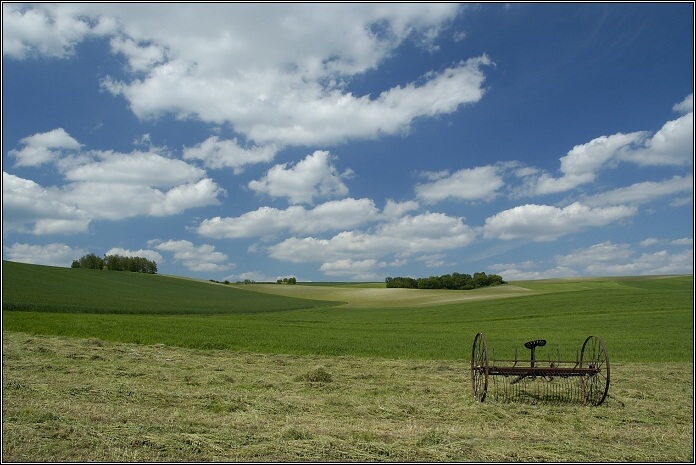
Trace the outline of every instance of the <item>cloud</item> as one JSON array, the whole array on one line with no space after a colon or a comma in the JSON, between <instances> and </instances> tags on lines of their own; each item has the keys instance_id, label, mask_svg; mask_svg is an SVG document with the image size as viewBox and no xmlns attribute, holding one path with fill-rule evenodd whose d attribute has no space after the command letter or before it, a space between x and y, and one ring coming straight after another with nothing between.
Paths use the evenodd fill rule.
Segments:
<instances>
[{"instance_id":1,"label":"cloud","mask_svg":"<svg viewBox=\"0 0 696 465\"><path fill-rule=\"evenodd\" d=\"M111 255L116 255L124 257L139 257L148 259L157 263L161 264L164 258L158 253L156 251L150 250L141 249L134 251L129 250L121 248L111 248L104 254L108 256Z\"/></svg>"},{"instance_id":2,"label":"cloud","mask_svg":"<svg viewBox=\"0 0 696 465\"><path fill-rule=\"evenodd\" d=\"M199 246L195 246L192 242L185 240L170 240L165 242L151 241L151 245L156 249L165 252L173 253L174 260L182 263L188 269L195 272L209 272L222 271L234 268L234 264L228 262L228 258L226 254L216 251L214 246L206 244Z\"/></svg>"},{"instance_id":3,"label":"cloud","mask_svg":"<svg viewBox=\"0 0 696 465\"><path fill-rule=\"evenodd\" d=\"M9 150L9 155L17 159L15 166L38 166L48 162L57 161L63 154L65 150L79 150L81 145L62 128L58 128L45 133L38 133L24 138L19 142L24 146L19 150Z\"/></svg>"},{"instance_id":4,"label":"cloud","mask_svg":"<svg viewBox=\"0 0 696 465\"><path fill-rule=\"evenodd\" d=\"M693 165L694 149L694 127L693 112L689 112L678 119L666 122L662 128L649 139L645 141L644 147L621 154L621 160L629 161L644 166L657 166L661 165L680 166L686 166Z\"/></svg>"},{"instance_id":5,"label":"cloud","mask_svg":"<svg viewBox=\"0 0 696 465\"><path fill-rule=\"evenodd\" d=\"M63 202L77 205L93 219L100 219L117 220L139 216L153 216L158 217L174 215L182 212L188 209L219 204L217 197L223 191L211 180L206 178L194 183L183 184L164 191L144 185L109 183L87 182L71 183L60 189L51 189L51 194Z\"/></svg>"},{"instance_id":6,"label":"cloud","mask_svg":"<svg viewBox=\"0 0 696 465\"><path fill-rule=\"evenodd\" d=\"M666 122L661 129L652 135L647 131L640 131L627 134L619 133L609 136L597 137L588 143L575 146L568 154L560 159L562 176L555 178L547 173L529 172L520 175L525 178L525 185L516 191L531 195L543 195L569 191L581 185L594 182L599 172L608 167L614 167L623 161L643 166L688 166L693 164L694 142L693 93L686 98L674 106L674 110L685 114L674 120Z\"/></svg>"},{"instance_id":7,"label":"cloud","mask_svg":"<svg viewBox=\"0 0 696 465\"><path fill-rule=\"evenodd\" d=\"M196 62L207 73L228 74L243 65L250 67L254 64L263 68L296 66L293 70L308 78L317 78L326 74L354 74L363 72L374 67L402 42L410 38L420 42L458 14L459 6L455 4L412 4L408 5L330 4L263 5L245 4L183 4L175 12L158 5L112 5L85 5L79 13L116 19L121 25L122 34L133 39L139 46L166 45L171 56L192 63ZM221 55L228 58L224 61L219 60Z\"/></svg>"},{"instance_id":8,"label":"cloud","mask_svg":"<svg viewBox=\"0 0 696 465\"><path fill-rule=\"evenodd\" d=\"M496 197L498 189L503 186L503 182L498 173L498 168L491 166L485 166L468 169L462 169L452 174L446 173L429 173L428 177L434 182L423 184L419 184L415 187L417 198L426 203L435 203L450 198L457 200L491 200Z\"/></svg>"},{"instance_id":9,"label":"cloud","mask_svg":"<svg viewBox=\"0 0 696 465\"><path fill-rule=\"evenodd\" d=\"M676 253L670 253L664 250L658 252L641 254L638 258L626 263L601 263L588 265L584 270L587 275L596 276L602 276L615 275L624 276L647 275L692 274L693 274L693 250L686 250Z\"/></svg>"},{"instance_id":10,"label":"cloud","mask_svg":"<svg viewBox=\"0 0 696 465\"><path fill-rule=\"evenodd\" d=\"M164 157L156 153L135 151L127 154L121 153L95 151L90 153L96 160L67 168L64 174L65 178L70 181L91 182L110 184L146 185L153 187L171 187L199 180L205 176L205 171L179 160Z\"/></svg>"},{"instance_id":11,"label":"cloud","mask_svg":"<svg viewBox=\"0 0 696 465\"><path fill-rule=\"evenodd\" d=\"M441 213L432 213L428 212L420 215L403 217L395 221L380 225L373 233L365 233L357 231L344 231L328 239L310 237L302 238L289 238L268 248L269 255L274 258L295 263L326 262L347 259L366 259L382 257L392 254L403 256L421 253L431 253L460 248L470 244L475 239L475 233L470 227L464 224L461 218L453 218Z\"/></svg>"},{"instance_id":12,"label":"cloud","mask_svg":"<svg viewBox=\"0 0 696 465\"><path fill-rule=\"evenodd\" d=\"M166 61L167 57L166 51L163 47L147 42L139 43L132 39L127 37L119 37L111 38L110 44L112 51L116 54L123 54L128 60L131 72L143 72L147 71L153 67Z\"/></svg>"},{"instance_id":13,"label":"cloud","mask_svg":"<svg viewBox=\"0 0 696 465\"><path fill-rule=\"evenodd\" d=\"M683 238L672 240L656 238L647 238L639 243L640 246L645 247L664 245L667 244L677 246L693 246L693 238Z\"/></svg>"},{"instance_id":14,"label":"cloud","mask_svg":"<svg viewBox=\"0 0 696 465\"><path fill-rule=\"evenodd\" d=\"M602 243L596 244L586 249L578 249L567 255L558 255L553 260L560 266L572 268L585 268L591 266L598 266L601 264L613 264L619 262L625 262L632 256L633 252L629 244L613 244L610 240Z\"/></svg>"},{"instance_id":15,"label":"cloud","mask_svg":"<svg viewBox=\"0 0 696 465\"><path fill-rule=\"evenodd\" d=\"M188 209L220 204L218 196L223 195L225 191L218 186L212 179L206 178L194 183L189 183L180 185L172 188L164 193L157 191L153 192L154 201L147 213L153 216L168 216L178 214Z\"/></svg>"},{"instance_id":16,"label":"cloud","mask_svg":"<svg viewBox=\"0 0 696 465\"><path fill-rule=\"evenodd\" d=\"M422 85L409 84L384 91L375 99L336 89L326 89L318 83L306 82L299 77L281 75L282 70L244 73L235 79L191 76L189 64L169 63L150 73L147 79L126 84L105 79L103 87L115 95L122 95L129 100L132 109L139 118L155 117L169 112L180 118L195 117L203 121L216 124L228 123L249 140L261 145L289 146L334 145L350 140L373 139L383 134L394 135L405 132L416 118L453 113L463 104L479 102L483 95L482 85L484 78L481 68L491 62L485 57L478 57L434 75L427 75L428 81Z\"/></svg>"},{"instance_id":17,"label":"cloud","mask_svg":"<svg viewBox=\"0 0 696 465\"><path fill-rule=\"evenodd\" d=\"M180 160L163 156L164 149L151 147L149 152L136 151L129 153L120 153L111 151L83 150L82 145L61 128L37 134L22 139L23 149L8 152L18 159L18 164L32 166L52 162L63 177L63 184L45 188L30 181L3 172L3 202L5 210L4 230L30 231L34 234L74 233L85 232L93 219L117 220L138 216L167 216L180 213L188 209L219 204L218 196L225 195L226 191L218 186L203 170Z\"/></svg>"},{"instance_id":18,"label":"cloud","mask_svg":"<svg viewBox=\"0 0 696 465\"><path fill-rule=\"evenodd\" d=\"M686 176L675 176L669 179L657 182L648 181L634 184L630 186L616 189L591 196L584 197L581 202L588 206L592 207L623 204L634 205L639 205L653 201L662 197L669 196L679 193L685 192L689 192L693 193L693 175Z\"/></svg>"},{"instance_id":19,"label":"cloud","mask_svg":"<svg viewBox=\"0 0 696 465\"><path fill-rule=\"evenodd\" d=\"M500 265L494 265L490 267L506 281L516 281L533 280L557 278L573 277L578 275L577 271L569 268L559 267L550 268L539 271L531 270L527 270L522 266L518 267L514 264L508 264L507 267Z\"/></svg>"},{"instance_id":20,"label":"cloud","mask_svg":"<svg viewBox=\"0 0 696 465\"><path fill-rule=\"evenodd\" d=\"M256 271L247 271L249 272L238 273L240 274L226 276L224 279L232 282L239 281L243 282L247 280L258 283L265 283L269 282L274 283L280 278L281 279L284 277L293 277L291 276L286 276L272 277L262 272Z\"/></svg>"},{"instance_id":21,"label":"cloud","mask_svg":"<svg viewBox=\"0 0 696 465\"><path fill-rule=\"evenodd\" d=\"M658 239L654 238L647 238L639 243L640 246L647 247L655 245L660 243L662 242Z\"/></svg>"},{"instance_id":22,"label":"cloud","mask_svg":"<svg viewBox=\"0 0 696 465\"><path fill-rule=\"evenodd\" d=\"M14 243L11 247L3 246L3 255L7 260L24 263L64 267L69 267L74 259L78 259L87 253L87 252L79 248L72 248L67 245L59 243L54 243L43 245L35 245L18 243Z\"/></svg>"},{"instance_id":23,"label":"cloud","mask_svg":"<svg viewBox=\"0 0 696 465\"><path fill-rule=\"evenodd\" d=\"M127 64L122 76L104 76L101 86L111 94L124 96L139 119L171 114L179 118L195 118L218 125L229 124L237 134L260 147L258 152L223 155L214 147L200 147L194 156L205 160L208 167L227 166L237 169L245 158L268 157L273 150L289 146L328 145L359 139L372 139L384 134L404 133L415 119L452 113L462 105L478 102L483 97L484 68L492 63L486 55L472 57L441 70L431 70L417 80L382 89L378 94L355 95L346 89L352 78L377 68L407 40L430 51L437 50L436 40L462 9L457 4L421 3L396 5L372 4L284 5L225 4L181 5L174 11L161 5L95 4L49 4L21 5L3 4L3 49L6 55L20 60L32 54L56 57L68 57L78 43L88 37L108 37L112 53L123 56Z\"/></svg>"},{"instance_id":24,"label":"cloud","mask_svg":"<svg viewBox=\"0 0 696 465\"><path fill-rule=\"evenodd\" d=\"M653 253L645 253L637 255L630 243L614 244L610 240L584 248L576 249L565 255L555 255L551 261L553 264L529 261L520 263L496 264L489 267L508 280L525 280L583 276L627 276L646 275L693 274L693 249L674 252L663 250ZM641 246L654 245L665 242L651 239L640 242Z\"/></svg>"},{"instance_id":25,"label":"cloud","mask_svg":"<svg viewBox=\"0 0 696 465\"><path fill-rule=\"evenodd\" d=\"M54 234L73 234L87 232L91 221L88 212L69 202L65 202L53 193L30 180L25 179L3 172L3 229L4 235L10 231L27 232L35 235Z\"/></svg>"},{"instance_id":26,"label":"cloud","mask_svg":"<svg viewBox=\"0 0 696 465\"><path fill-rule=\"evenodd\" d=\"M246 213L238 217L231 217L225 218L217 217L202 221L197 230L199 234L209 237L230 239L248 237L270 237L286 230L292 233L315 233L356 227L377 219L379 213L372 200L347 198L342 200L326 202L312 209L308 210L300 206L291 206L284 210L268 207L262 207L254 211Z\"/></svg>"},{"instance_id":27,"label":"cloud","mask_svg":"<svg viewBox=\"0 0 696 465\"><path fill-rule=\"evenodd\" d=\"M341 180L352 176L352 170L347 170L340 174L336 167L331 163L335 158L326 151L316 151L288 169L288 164L274 165L263 178L249 182L249 188L260 194L267 194L273 197L286 197L290 203L313 203L314 197L329 197L344 196L348 194L348 188Z\"/></svg>"},{"instance_id":28,"label":"cloud","mask_svg":"<svg viewBox=\"0 0 696 465\"><path fill-rule=\"evenodd\" d=\"M693 111L693 94L689 94L683 101L678 103L673 106L673 110L676 112L685 114Z\"/></svg>"},{"instance_id":29,"label":"cloud","mask_svg":"<svg viewBox=\"0 0 696 465\"><path fill-rule=\"evenodd\" d=\"M418 202L414 201L397 202L392 200L393 199L388 199L383 210L383 215L388 218L392 219L396 219L402 216L406 213L410 211L417 210L419 206Z\"/></svg>"},{"instance_id":30,"label":"cloud","mask_svg":"<svg viewBox=\"0 0 696 465\"><path fill-rule=\"evenodd\" d=\"M576 146L565 156L560 159L563 176L558 179L544 173L532 180L534 194L541 195L568 191L580 185L593 182L599 170L616 159L621 152L626 150L632 144L636 144L645 138L645 132L635 132L628 134L618 133L611 136L602 136L594 139L588 143Z\"/></svg>"},{"instance_id":31,"label":"cloud","mask_svg":"<svg viewBox=\"0 0 696 465\"><path fill-rule=\"evenodd\" d=\"M680 238L682 239L677 239L670 242L674 245L682 246L693 246L693 238Z\"/></svg>"},{"instance_id":32,"label":"cloud","mask_svg":"<svg viewBox=\"0 0 696 465\"><path fill-rule=\"evenodd\" d=\"M380 261L373 259L358 260L346 259L342 259L322 264L320 269L325 275L335 277L341 277L353 280L373 281L384 277L375 270L387 266L386 262Z\"/></svg>"},{"instance_id":33,"label":"cloud","mask_svg":"<svg viewBox=\"0 0 696 465\"><path fill-rule=\"evenodd\" d=\"M563 208L544 205L528 204L503 211L486 219L483 228L483 234L485 238L496 238L507 240L522 238L534 241L551 241L563 236L581 231L589 227L601 227L634 215L637 211L635 207L621 206L614 206L603 208L592 208L577 202Z\"/></svg>"},{"instance_id":34,"label":"cloud","mask_svg":"<svg viewBox=\"0 0 696 465\"><path fill-rule=\"evenodd\" d=\"M220 140L218 137L214 136L193 147L185 147L183 154L183 159L201 159L206 167L215 169L232 168L235 174L240 174L245 166L250 164L271 162L278 150L274 145L270 145L261 147L256 146L249 148L244 148L239 145L237 139L229 140Z\"/></svg>"},{"instance_id":35,"label":"cloud","mask_svg":"<svg viewBox=\"0 0 696 465\"><path fill-rule=\"evenodd\" d=\"M421 4L392 6L335 4L328 6L274 5L273 9L251 5L214 5L187 7L173 14L165 9L142 9L141 17L133 17L130 8L105 8L109 15L125 18L121 21L130 25L112 44L113 51L126 56L130 68L141 72L136 78L119 80L109 77L103 80L103 87L111 93L124 96L139 119L170 113L180 118L194 117L215 124L230 124L238 134L262 146L330 145L353 139L370 139L382 134L396 134L407 130L413 119L451 113L463 104L478 102L483 94L482 85L484 78L481 68L491 63L486 56L475 57L438 72L428 72L420 80L386 89L373 98L369 95L356 96L344 90L350 79L378 66L401 44L409 38L431 50L436 49L434 42L447 23L459 13L456 4ZM198 21L182 21L186 13Z\"/></svg>"},{"instance_id":36,"label":"cloud","mask_svg":"<svg viewBox=\"0 0 696 465\"><path fill-rule=\"evenodd\" d=\"M2 25L3 33L3 55L11 58L20 59L30 56L44 56L62 58L72 55L76 44L91 33L104 29L104 25L94 24L86 18L74 15L72 9L49 9L23 4L3 3Z\"/></svg>"}]
</instances>

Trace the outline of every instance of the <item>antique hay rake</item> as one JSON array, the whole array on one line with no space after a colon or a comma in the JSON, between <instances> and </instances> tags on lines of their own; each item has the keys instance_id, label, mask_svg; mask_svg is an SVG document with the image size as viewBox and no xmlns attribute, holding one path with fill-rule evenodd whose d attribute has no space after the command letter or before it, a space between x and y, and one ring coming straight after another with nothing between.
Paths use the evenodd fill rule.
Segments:
<instances>
[{"instance_id":1,"label":"antique hay rake","mask_svg":"<svg viewBox=\"0 0 696 465\"><path fill-rule=\"evenodd\" d=\"M484 333L478 333L475 337L472 349L471 369L472 391L474 398L482 402L486 399L489 388L491 392L489 398L506 401L548 402L553 403L578 402L596 406L603 403L608 393L610 374L610 366L607 352L602 340L594 336L587 337L574 361L561 360L559 351L554 359L541 360L537 358L536 348L545 346L547 341L542 339L527 342L523 345L531 351L529 359L523 360L518 359L516 348L514 359L496 359L494 353L490 358Z\"/></svg>"}]
</instances>

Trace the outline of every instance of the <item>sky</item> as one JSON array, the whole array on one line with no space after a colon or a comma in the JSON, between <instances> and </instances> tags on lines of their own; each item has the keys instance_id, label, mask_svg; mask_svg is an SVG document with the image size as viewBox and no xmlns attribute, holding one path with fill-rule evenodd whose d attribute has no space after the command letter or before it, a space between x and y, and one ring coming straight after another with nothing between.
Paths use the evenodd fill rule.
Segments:
<instances>
[{"instance_id":1,"label":"sky","mask_svg":"<svg viewBox=\"0 0 696 465\"><path fill-rule=\"evenodd\" d=\"M80 3L2 4L3 47L2 74L3 260L65 267L87 253L144 257L156 261L159 273L205 279L270 281L293 276L299 281L381 281L390 276L426 277L454 273L494 272L507 281L561 277L693 274L694 48L694 2L616 3L426 3Z\"/></svg>"}]
</instances>

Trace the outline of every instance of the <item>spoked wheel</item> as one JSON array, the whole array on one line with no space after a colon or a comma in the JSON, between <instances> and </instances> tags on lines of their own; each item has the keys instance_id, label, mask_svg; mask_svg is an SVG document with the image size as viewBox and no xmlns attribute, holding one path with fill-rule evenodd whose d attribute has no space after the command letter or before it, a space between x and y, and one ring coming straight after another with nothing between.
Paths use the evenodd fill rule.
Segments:
<instances>
[{"instance_id":1,"label":"spoked wheel","mask_svg":"<svg viewBox=\"0 0 696 465\"><path fill-rule=\"evenodd\" d=\"M585 375L580 378L581 387L586 401L591 404L597 406L603 403L606 398L608 392L610 377L610 367L608 355L603 342L600 338L593 336L589 336L585 341L582 347L580 359L580 368L589 368L596 371L591 375Z\"/></svg>"},{"instance_id":2,"label":"spoked wheel","mask_svg":"<svg viewBox=\"0 0 696 465\"><path fill-rule=\"evenodd\" d=\"M473 396L482 403L486 396L488 384L488 377L489 371L487 346L483 333L478 333L475 338L472 349L471 368L472 390Z\"/></svg>"}]
</instances>

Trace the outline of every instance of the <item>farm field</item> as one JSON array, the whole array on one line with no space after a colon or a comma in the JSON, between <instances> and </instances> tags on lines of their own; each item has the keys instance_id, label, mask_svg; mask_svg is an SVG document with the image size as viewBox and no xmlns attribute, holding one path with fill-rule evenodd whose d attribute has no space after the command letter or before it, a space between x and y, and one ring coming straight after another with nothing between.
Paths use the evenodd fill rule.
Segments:
<instances>
[{"instance_id":1,"label":"farm field","mask_svg":"<svg viewBox=\"0 0 696 465\"><path fill-rule=\"evenodd\" d=\"M189 349L54 336L41 336L5 331L3 337L3 461L53 462L318 461L468 462L693 462L693 366L692 362L640 363L613 364L609 398L600 406L475 402L471 396L467 360L420 360L335 356L262 354L240 351Z\"/></svg>"},{"instance_id":2,"label":"farm field","mask_svg":"<svg viewBox=\"0 0 696 465\"><path fill-rule=\"evenodd\" d=\"M289 285L225 285L177 277L46 267L3 262L3 460L8 461L641 461L693 461L693 276L562 279L524 282L470 291L387 289L377 283L320 283ZM527 340L545 338L549 344L536 354L541 360L549 353L573 360L587 335L601 336L607 347L612 367L609 397L601 407L494 402L478 403L471 396L469 367L473 337L484 331L489 347L501 358L509 358Z\"/></svg>"},{"instance_id":3,"label":"farm field","mask_svg":"<svg viewBox=\"0 0 696 465\"><path fill-rule=\"evenodd\" d=\"M348 355L409 359L468 359L475 334L482 331L500 358L508 358L524 341L542 338L549 340L547 349L572 358L588 335L597 335L606 342L611 359L626 361L691 361L693 352L693 276L532 281L466 291L395 289L350 286L284 285L271 284L230 286L174 277L48 267L3 262L3 329L7 330L145 344L154 344L203 349L221 349L304 355Z\"/></svg>"}]
</instances>

